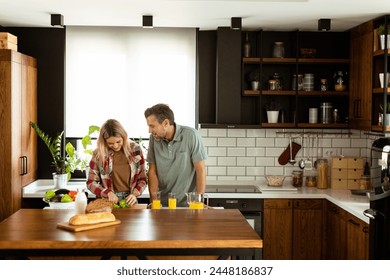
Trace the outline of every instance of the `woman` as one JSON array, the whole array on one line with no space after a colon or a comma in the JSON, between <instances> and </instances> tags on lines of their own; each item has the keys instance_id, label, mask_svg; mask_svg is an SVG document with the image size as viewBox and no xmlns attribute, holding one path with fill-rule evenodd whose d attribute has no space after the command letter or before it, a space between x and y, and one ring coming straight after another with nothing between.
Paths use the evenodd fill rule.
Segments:
<instances>
[{"instance_id":1,"label":"woman","mask_svg":"<svg viewBox=\"0 0 390 280\"><path fill-rule=\"evenodd\" d=\"M121 124L117 120L109 119L101 127L99 136L97 140L97 148L94 152L89 165L90 169L87 182L88 189L98 197L103 197L114 203L118 203L118 200L125 199L128 205L132 205L137 203L137 197L142 194L147 184L145 168L145 162L140 145L128 139L127 133Z\"/></svg>"}]
</instances>

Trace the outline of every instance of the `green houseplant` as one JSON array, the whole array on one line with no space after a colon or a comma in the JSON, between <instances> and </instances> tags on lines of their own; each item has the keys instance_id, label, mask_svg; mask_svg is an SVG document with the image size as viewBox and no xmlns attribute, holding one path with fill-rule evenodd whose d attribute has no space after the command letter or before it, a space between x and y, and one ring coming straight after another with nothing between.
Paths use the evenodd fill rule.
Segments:
<instances>
[{"instance_id":1,"label":"green houseplant","mask_svg":"<svg viewBox=\"0 0 390 280\"><path fill-rule=\"evenodd\" d=\"M99 133L100 129L100 127L95 125L90 125L92 126L89 126L88 134L83 137L82 140L82 144L84 151L84 157L81 162L81 170L85 170L88 169L89 163L91 159L93 152L94 148L92 146L92 137L95 133ZM87 174L89 173L87 172L86 172Z\"/></svg>"},{"instance_id":2,"label":"green houseplant","mask_svg":"<svg viewBox=\"0 0 390 280\"><path fill-rule=\"evenodd\" d=\"M77 169L81 169L81 163L82 161L79 157L76 150L73 145L69 141L65 146L65 155L62 151L62 139L64 132L59 133L53 138L48 135L40 129L36 123L30 122L31 127L34 129L40 139L44 142L48 149L52 157L52 164L55 169L53 176L56 186L56 179L60 177L60 180L68 180L71 178L71 174ZM61 177L56 175L63 175Z\"/></svg>"},{"instance_id":3,"label":"green houseplant","mask_svg":"<svg viewBox=\"0 0 390 280\"><path fill-rule=\"evenodd\" d=\"M387 31L385 24L383 24L379 26L377 30L377 34L379 35L380 41L380 45L382 50L386 49L385 48L385 38L387 34L387 48L390 48L390 25L387 25Z\"/></svg>"}]
</instances>

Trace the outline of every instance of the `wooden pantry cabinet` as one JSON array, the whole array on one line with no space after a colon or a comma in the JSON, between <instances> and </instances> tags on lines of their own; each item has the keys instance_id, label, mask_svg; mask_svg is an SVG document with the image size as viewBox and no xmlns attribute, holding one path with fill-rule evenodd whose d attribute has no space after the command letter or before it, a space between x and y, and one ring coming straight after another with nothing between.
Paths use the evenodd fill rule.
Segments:
<instances>
[{"instance_id":1,"label":"wooden pantry cabinet","mask_svg":"<svg viewBox=\"0 0 390 280\"><path fill-rule=\"evenodd\" d=\"M329 260L368 260L369 232L368 224L361 220L329 201L327 201L326 210L326 225L325 250L325 258Z\"/></svg>"},{"instance_id":2,"label":"wooden pantry cabinet","mask_svg":"<svg viewBox=\"0 0 390 280\"><path fill-rule=\"evenodd\" d=\"M271 260L282 259L322 259L323 231L323 199L265 199L264 204L264 228L263 226L264 237L263 258Z\"/></svg>"},{"instance_id":3,"label":"wooden pantry cabinet","mask_svg":"<svg viewBox=\"0 0 390 280\"><path fill-rule=\"evenodd\" d=\"M1 161L0 166L0 221L6 218L21 208L22 197L22 187L36 180L37 176L37 137L34 131L30 127L30 121L37 122L37 63L34 58L11 50L0 50L0 131L0 157Z\"/></svg>"}]
</instances>

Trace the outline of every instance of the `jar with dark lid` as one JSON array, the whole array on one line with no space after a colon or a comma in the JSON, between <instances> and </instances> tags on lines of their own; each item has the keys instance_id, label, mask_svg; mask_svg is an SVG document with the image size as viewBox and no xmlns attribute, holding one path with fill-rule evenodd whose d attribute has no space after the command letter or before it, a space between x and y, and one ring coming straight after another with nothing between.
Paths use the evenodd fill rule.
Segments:
<instances>
[{"instance_id":1,"label":"jar with dark lid","mask_svg":"<svg viewBox=\"0 0 390 280\"><path fill-rule=\"evenodd\" d=\"M368 175L362 175L359 182L359 188L362 190L369 190L370 188L370 176Z\"/></svg>"},{"instance_id":2,"label":"jar with dark lid","mask_svg":"<svg viewBox=\"0 0 390 280\"><path fill-rule=\"evenodd\" d=\"M303 179L303 171L298 170L294 170L293 172L292 170L292 185L295 187L302 187Z\"/></svg>"}]
</instances>

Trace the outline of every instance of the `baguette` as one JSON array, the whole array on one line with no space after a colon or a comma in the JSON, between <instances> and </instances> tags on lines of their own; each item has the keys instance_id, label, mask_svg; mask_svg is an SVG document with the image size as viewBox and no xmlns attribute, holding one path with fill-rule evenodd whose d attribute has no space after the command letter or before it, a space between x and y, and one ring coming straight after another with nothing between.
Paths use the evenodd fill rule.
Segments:
<instances>
[{"instance_id":1,"label":"baguette","mask_svg":"<svg viewBox=\"0 0 390 280\"><path fill-rule=\"evenodd\" d=\"M71 217L69 220L69 224L72 225L81 225L94 224L106 222L112 222L116 220L115 216L112 213L108 212L97 212L95 213L79 214Z\"/></svg>"}]
</instances>

